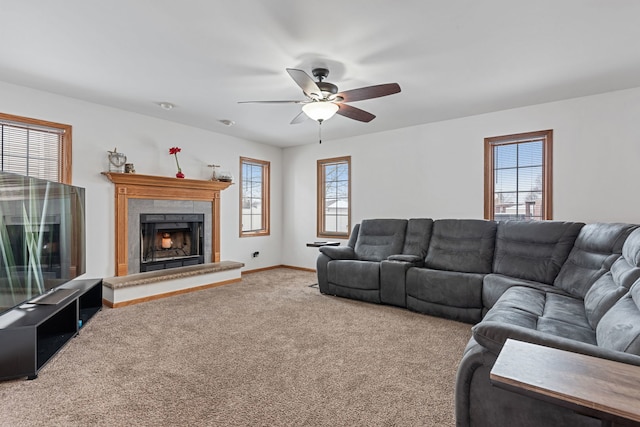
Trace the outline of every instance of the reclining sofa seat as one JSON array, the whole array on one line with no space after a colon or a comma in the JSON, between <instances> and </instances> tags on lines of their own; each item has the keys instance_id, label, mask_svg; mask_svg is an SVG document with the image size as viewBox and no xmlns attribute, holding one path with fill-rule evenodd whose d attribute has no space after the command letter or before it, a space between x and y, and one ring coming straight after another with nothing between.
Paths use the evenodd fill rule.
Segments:
<instances>
[{"instance_id":1,"label":"reclining sofa seat","mask_svg":"<svg viewBox=\"0 0 640 427\"><path fill-rule=\"evenodd\" d=\"M347 246L341 247L324 246L320 248L320 254L317 260L317 269L319 288L322 293L377 303L381 303L380 294L380 263L391 255L420 256L431 231L432 219L368 219L355 226Z\"/></svg>"},{"instance_id":2,"label":"reclining sofa seat","mask_svg":"<svg viewBox=\"0 0 640 427\"><path fill-rule=\"evenodd\" d=\"M456 382L456 418L458 426L525 426L600 425L598 421L557 406L532 399L490 386L489 373L506 339L510 338L629 363L640 366L640 229L628 224L591 224L583 227L571 253L552 287L516 286L509 288L480 322L472 328L473 334L459 367Z\"/></svg>"},{"instance_id":3,"label":"reclining sofa seat","mask_svg":"<svg viewBox=\"0 0 640 427\"><path fill-rule=\"evenodd\" d=\"M472 328L472 335L458 369L455 398L457 426L599 426L601 421L561 407L491 386L489 373L506 339L511 338L640 366L640 229L631 224L588 224L565 222L487 222L476 220L422 220L407 221L404 243L400 245L387 235L378 235L372 230L394 228L389 224L367 225L368 232L361 233L356 225L347 247L323 247L318 258L318 279L321 292L396 305L435 315L475 321L479 305L484 318ZM489 250L490 234L479 232L486 226L489 231L492 224L495 230L494 251ZM386 248L372 260L368 258L379 251L367 247L377 242ZM486 267L487 253L492 256L488 273L478 272L479 266ZM476 253L464 253L464 245L476 245ZM380 289L376 292L376 270ZM476 275L483 276L479 287ZM371 291L360 295L362 288ZM468 296L462 289L470 289Z\"/></svg>"},{"instance_id":4,"label":"reclining sofa seat","mask_svg":"<svg viewBox=\"0 0 640 427\"><path fill-rule=\"evenodd\" d=\"M469 219L441 219L434 222L432 235L423 266L411 266L406 273L406 308L419 312L470 323L479 322L482 316L482 284L484 276L491 272L494 250L497 223L492 221Z\"/></svg>"},{"instance_id":5,"label":"reclining sofa seat","mask_svg":"<svg viewBox=\"0 0 640 427\"><path fill-rule=\"evenodd\" d=\"M555 280L568 257L584 224L576 222L546 221L512 221L499 221L496 237L495 251L492 272L484 277L482 289L483 315L487 312L505 292L509 288L517 285L552 291L556 289L553 285Z\"/></svg>"}]
</instances>

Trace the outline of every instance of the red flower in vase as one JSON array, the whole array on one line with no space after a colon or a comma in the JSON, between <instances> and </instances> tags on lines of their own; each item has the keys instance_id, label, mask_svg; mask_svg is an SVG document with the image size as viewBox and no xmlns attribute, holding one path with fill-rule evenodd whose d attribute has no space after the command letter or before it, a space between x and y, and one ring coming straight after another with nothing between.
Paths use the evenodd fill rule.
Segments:
<instances>
[{"instance_id":1,"label":"red flower in vase","mask_svg":"<svg viewBox=\"0 0 640 427\"><path fill-rule=\"evenodd\" d=\"M178 160L177 153L181 152L181 148L177 147L171 147L169 150L169 154L175 156L176 163L178 170L178 171L176 175L177 178L184 178L185 176L182 172Z\"/></svg>"}]
</instances>

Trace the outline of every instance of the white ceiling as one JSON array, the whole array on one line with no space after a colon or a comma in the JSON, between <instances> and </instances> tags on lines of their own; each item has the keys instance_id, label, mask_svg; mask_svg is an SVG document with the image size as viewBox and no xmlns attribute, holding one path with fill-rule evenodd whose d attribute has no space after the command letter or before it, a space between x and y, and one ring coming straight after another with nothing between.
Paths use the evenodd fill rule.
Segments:
<instances>
[{"instance_id":1,"label":"white ceiling","mask_svg":"<svg viewBox=\"0 0 640 427\"><path fill-rule=\"evenodd\" d=\"M361 123L338 115L322 124L324 141L517 107L640 86L640 0L623 0L299 0L0 0L0 80L282 147L317 143L318 124L310 120L296 125L288 124L301 109L297 104L271 105L241 104L237 101L304 99L301 91L284 68L302 68L310 74L313 66L323 65L331 69L328 80L343 90L396 81L402 87L402 93L352 104L378 116L371 123ZM165 100L177 106L168 112L156 104ZM233 120L236 125L228 127L219 122L223 119Z\"/></svg>"}]
</instances>

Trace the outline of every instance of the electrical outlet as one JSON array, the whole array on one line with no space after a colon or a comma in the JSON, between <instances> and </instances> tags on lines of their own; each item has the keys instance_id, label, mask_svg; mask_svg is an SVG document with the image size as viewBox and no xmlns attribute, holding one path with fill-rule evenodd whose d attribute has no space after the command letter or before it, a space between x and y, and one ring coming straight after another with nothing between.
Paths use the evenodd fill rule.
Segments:
<instances>
[{"instance_id":1,"label":"electrical outlet","mask_svg":"<svg viewBox=\"0 0 640 427\"><path fill-rule=\"evenodd\" d=\"M255 252L253 252L252 257L255 258L259 256L259 252L257 251Z\"/></svg>"}]
</instances>

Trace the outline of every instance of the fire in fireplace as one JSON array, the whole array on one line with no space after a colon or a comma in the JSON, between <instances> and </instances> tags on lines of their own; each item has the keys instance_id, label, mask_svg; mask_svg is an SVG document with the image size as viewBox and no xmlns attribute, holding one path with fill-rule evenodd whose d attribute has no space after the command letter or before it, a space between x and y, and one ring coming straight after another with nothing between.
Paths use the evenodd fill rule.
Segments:
<instances>
[{"instance_id":1,"label":"fire in fireplace","mask_svg":"<svg viewBox=\"0 0 640 427\"><path fill-rule=\"evenodd\" d=\"M141 253L140 272L159 270L204 263L203 241L204 219L204 214L197 214L190 213L186 214L140 214L141 242Z\"/></svg>"}]
</instances>

